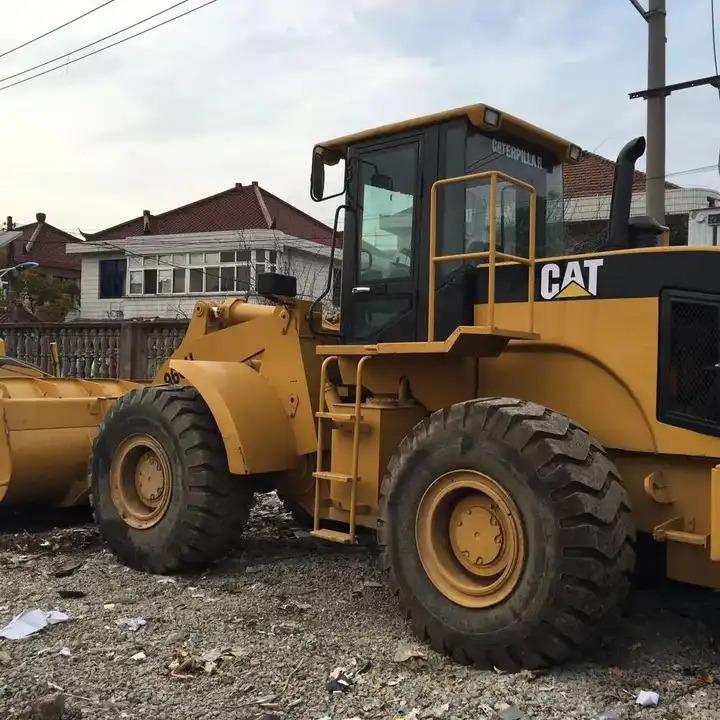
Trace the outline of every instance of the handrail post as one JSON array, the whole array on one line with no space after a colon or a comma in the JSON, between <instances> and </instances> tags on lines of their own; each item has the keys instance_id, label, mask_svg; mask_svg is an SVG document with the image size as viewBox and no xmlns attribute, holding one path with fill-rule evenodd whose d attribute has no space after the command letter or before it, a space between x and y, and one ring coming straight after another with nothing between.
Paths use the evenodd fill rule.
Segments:
<instances>
[{"instance_id":1,"label":"handrail post","mask_svg":"<svg viewBox=\"0 0 720 720\"><path fill-rule=\"evenodd\" d=\"M325 387L327 379L327 368L331 362L338 360L338 356L328 356L323 362L321 366L318 410L320 414L325 411ZM317 439L316 472L320 474L323 470L322 466L324 451L323 417L318 416L317 423ZM318 532L320 521L320 478L315 478L315 485L313 530Z\"/></svg>"},{"instance_id":2,"label":"handrail post","mask_svg":"<svg viewBox=\"0 0 720 720\"><path fill-rule=\"evenodd\" d=\"M437 239L437 199L438 191L437 182L431 186L430 211L429 250L428 301L428 319L427 338L430 342L434 340L435 320L435 310L436 274L435 262Z\"/></svg>"},{"instance_id":3,"label":"handrail post","mask_svg":"<svg viewBox=\"0 0 720 720\"><path fill-rule=\"evenodd\" d=\"M371 356L363 356L358 363L356 371L356 381L354 411L353 443L352 456L351 487L350 508L349 531L351 538L351 542L355 540L356 524L356 510L358 475L360 434L363 372L364 366Z\"/></svg>"},{"instance_id":4,"label":"handrail post","mask_svg":"<svg viewBox=\"0 0 720 720\"><path fill-rule=\"evenodd\" d=\"M496 232L497 214L496 210L497 194L497 173L492 173L490 177L489 222L489 257L488 280L488 324L492 331L495 326L494 320L495 302L495 276L496 254Z\"/></svg>"},{"instance_id":5,"label":"handrail post","mask_svg":"<svg viewBox=\"0 0 720 720\"><path fill-rule=\"evenodd\" d=\"M529 332L534 332L534 310L535 288L535 271L536 249L536 223L537 201L536 195L533 191L530 195L529 243L528 252L529 265L528 266L528 297L529 319Z\"/></svg>"}]
</instances>

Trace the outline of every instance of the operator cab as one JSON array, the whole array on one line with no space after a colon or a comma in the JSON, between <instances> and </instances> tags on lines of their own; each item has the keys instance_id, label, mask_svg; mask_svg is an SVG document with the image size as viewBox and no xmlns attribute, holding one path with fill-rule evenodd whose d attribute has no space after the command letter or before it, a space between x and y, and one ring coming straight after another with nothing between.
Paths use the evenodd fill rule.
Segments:
<instances>
[{"instance_id":1,"label":"operator cab","mask_svg":"<svg viewBox=\"0 0 720 720\"><path fill-rule=\"evenodd\" d=\"M490 224L494 217L496 251L527 259L534 248L537 257L565 254L562 162L580 157L580 149L561 138L486 105L478 104L357 133L319 144L314 148L311 196L318 201L345 194L341 330L346 343L411 342L432 339L445 339L457 326L474 324L473 309L488 282L487 258L466 258L435 264L435 277L429 278L430 257L490 253ZM345 162L343 190L335 195L324 194L325 166ZM492 181L490 170L502 173ZM459 182L437 183L455 177ZM534 227L535 243L529 241ZM434 320L428 327L428 312ZM536 217L531 223L531 206Z\"/></svg>"}]
</instances>

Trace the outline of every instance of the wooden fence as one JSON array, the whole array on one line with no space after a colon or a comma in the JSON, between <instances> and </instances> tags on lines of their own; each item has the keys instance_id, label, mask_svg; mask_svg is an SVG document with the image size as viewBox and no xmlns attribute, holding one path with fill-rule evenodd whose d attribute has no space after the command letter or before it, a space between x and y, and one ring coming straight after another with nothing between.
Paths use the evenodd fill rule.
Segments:
<instances>
[{"instance_id":1,"label":"wooden fence","mask_svg":"<svg viewBox=\"0 0 720 720\"><path fill-rule=\"evenodd\" d=\"M51 342L58 342L61 374L66 377L99 378L151 379L161 364L179 346L187 326L187 321L169 320L151 321L90 321L63 323L0 323L0 335L5 341L7 355L36 365L50 373L54 372L50 348Z\"/></svg>"}]
</instances>

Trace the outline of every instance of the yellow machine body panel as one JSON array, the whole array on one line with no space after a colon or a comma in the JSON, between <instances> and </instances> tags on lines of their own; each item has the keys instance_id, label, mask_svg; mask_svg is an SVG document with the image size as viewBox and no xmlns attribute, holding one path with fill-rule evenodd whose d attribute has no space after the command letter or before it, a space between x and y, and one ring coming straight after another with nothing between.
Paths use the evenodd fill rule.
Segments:
<instances>
[{"instance_id":1,"label":"yellow machine body panel","mask_svg":"<svg viewBox=\"0 0 720 720\"><path fill-rule=\"evenodd\" d=\"M24 375L10 368L4 368L0 374L0 501L13 504L29 502L64 506L87 503L87 469L92 443L104 416L118 397L138 385L124 380L104 380L94 381L54 378L36 373Z\"/></svg>"}]
</instances>

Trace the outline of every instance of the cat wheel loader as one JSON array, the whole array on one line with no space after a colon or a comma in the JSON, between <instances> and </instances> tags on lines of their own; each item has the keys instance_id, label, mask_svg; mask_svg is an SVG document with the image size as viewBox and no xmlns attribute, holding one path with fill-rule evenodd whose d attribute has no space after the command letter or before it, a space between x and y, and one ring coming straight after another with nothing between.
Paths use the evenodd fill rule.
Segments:
<instances>
[{"instance_id":1,"label":"cat wheel loader","mask_svg":"<svg viewBox=\"0 0 720 720\"><path fill-rule=\"evenodd\" d=\"M559 663L578 651L626 593L637 531L663 544L668 577L720 589L720 253L716 247L669 247L666 230L649 218L629 218L634 165L645 149L642 137L627 144L618 157L608 232L590 253L572 254L563 223L562 165L581 156L578 146L492 107L478 104L333 139L313 148L311 179L312 199L343 196L335 218L330 268L343 212L341 325L330 329L322 319L322 296L311 303L296 297L294 278L276 274L259 275L258 289L272 304L252 304L233 297L218 305L198 301L184 339L151 384L84 405L95 407L98 427L90 458L90 492L96 518L111 548L126 564L162 574L210 563L233 547L247 519L254 492L276 489L297 517L306 517L319 540L350 544L362 528L376 531L388 582L418 636L462 663L513 669ZM341 164L343 181L336 194L325 190L325 168ZM63 399L46 397L48 408Z\"/></svg>"}]
</instances>

